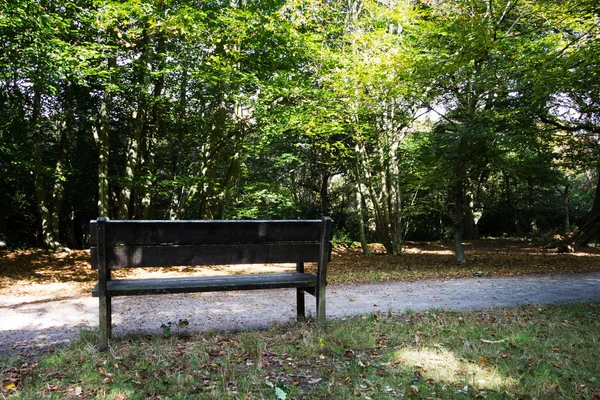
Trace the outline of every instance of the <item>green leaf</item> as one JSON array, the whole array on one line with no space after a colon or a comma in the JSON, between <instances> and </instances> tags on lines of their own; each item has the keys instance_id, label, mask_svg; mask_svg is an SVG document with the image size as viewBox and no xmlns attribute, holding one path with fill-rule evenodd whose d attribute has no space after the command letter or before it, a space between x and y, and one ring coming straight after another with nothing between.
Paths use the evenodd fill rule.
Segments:
<instances>
[{"instance_id":1,"label":"green leaf","mask_svg":"<svg viewBox=\"0 0 600 400\"><path fill-rule=\"evenodd\" d=\"M277 399L280 400L286 400L287 398L287 394L285 391L278 387L276 387L275 390L275 394Z\"/></svg>"}]
</instances>

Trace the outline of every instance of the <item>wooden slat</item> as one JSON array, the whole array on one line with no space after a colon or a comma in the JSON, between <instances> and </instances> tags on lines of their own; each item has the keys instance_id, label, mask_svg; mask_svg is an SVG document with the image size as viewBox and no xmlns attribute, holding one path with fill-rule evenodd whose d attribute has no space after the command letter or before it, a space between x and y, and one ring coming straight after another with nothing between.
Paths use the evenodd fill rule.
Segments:
<instances>
[{"instance_id":1,"label":"wooden slat","mask_svg":"<svg viewBox=\"0 0 600 400\"><path fill-rule=\"evenodd\" d=\"M322 223L318 265L318 270L317 274L318 278L318 283L315 289L316 295L316 306L317 322L322 325L326 319L326 287L327 283L326 279L327 273L327 264L331 254L331 246L330 239L332 231L333 220L329 217L324 217Z\"/></svg>"},{"instance_id":2,"label":"wooden slat","mask_svg":"<svg viewBox=\"0 0 600 400\"><path fill-rule=\"evenodd\" d=\"M183 245L251 243L319 241L321 221L315 220L244 221L107 221L107 245L144 245L167 244ZM97 239L96 221L91 221L90 228L90 243L95 246Z\"/></svg>"},{"instance_id":3,"label":"wooden slat","mask_svg":"<svg viewBox=\"0 0 600 400\"><path fill-rule=\"evenodd\" d=\"M319 248L319 243L290 243L288 244L244 244L222 245L192 246L129 246L107 247L106 252L107 265L110 269L144 267L213 265L244 264L318 262ZM92 267L96 268L95 262L97 249L91 248L91 255Z\"/></svg>"},{"instance_id":4,"label":"wooden slat","mask_svg":"<svg viewBox=\"0 0 600 400\"><path fill-rule=\"evenodd\" d=\"M108 342L111 332L111 299L109 294L107 294L107 284L110 280L110 271L106 261L106 247L105 243L106 235L106 221L103 217L98 220L97 232L98 234L98 248L96 254L92 256L92 260L97 260L99 281L98 283L99 309L99 340L98 345L101 352L108 350Z\"/></svg>"},{"instance_id":5,"label":"wooden slat","mask_svg":"<svg viewBox=\"0 0 600 400\"><path fill-rule=\"evenodd\" d=\"M223 291L240 290L252 290L282 288L315 287L317 276L306 273L293 273L236 275L205 277L192 277L157 279L115 280L108 282L107 292L111 296L144 295ZM93 296L98 296L98 286L92 292Z\"/></svg>"},{"instance_id":6,"label":"wooden slat","mask_svg":"<svg viewBox=\"0 0 600 400\"><path fill-rule=\"evenodd\" d=\"M305 318L305 303L304 290L300 288L296 288L297 300L297 317L298 321L306 319ZM296 272L299 273L304 273L304 263L297 263L296 266Z\"/></svg>"}]
</instances>

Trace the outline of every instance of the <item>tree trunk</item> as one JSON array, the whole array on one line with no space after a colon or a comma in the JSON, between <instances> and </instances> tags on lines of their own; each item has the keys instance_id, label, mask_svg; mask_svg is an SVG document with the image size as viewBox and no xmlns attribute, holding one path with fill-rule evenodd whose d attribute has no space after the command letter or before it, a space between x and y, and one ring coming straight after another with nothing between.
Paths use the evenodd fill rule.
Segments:
<instances>
[{"instance_id":1,"label":"tree trunk","mask_svg":"<svg viewBox=\"0 0 600 400\"><path fill-rule=\"evenodd\" d=\"M145 148L144 156L142 162L145 178L142 187L142 192L140 208L141 219L147 220L150 215L152 196L151 190L155 169L154 165L156 136L160 130L160 126L162 119L162 104L160 100L165 84L165 79L164 74L160 74L155 83L153 93L153 104L151 117L146 129ZM157 44L156 54L161 54L164 52L165 40L161 35ZM159 72L164 69L164 62L160 61L156 67Z\"/></svg>"},{"instance_id":2,"label":"tree trunk","mask_svg":"<svg viewBox=\"0 0 600 400\"><path fill-rule=\"evenodd\" d=\"M456 183L455 190L455 212L454 235L454 246L456 259L457 263L461 264L465 264L466 260L462 243L463 238L464 226L464 206L463 202L464 198L463 193L463 183L461 179Z\"/></svg>"},{"instance_id":3,"label":"tree trunk","mask_svg":"<svg viewBox=\"0 0 600 400\"><path fill-rule=\"evenodd\" d=\"M0 250L6 248L8 245L6 236L5 215L4 207L0 207Z\"/></svg>"},{"instance_id":4,"label":"tree trunk","mask_svg":"<svg viewBox=\"0 0 600 400\"><path fill-rule=\"evenodd\" d=\"M52 204L51 215L52 221L51 225L54 237L58 242L60 239L60 217L64 193L65 182L64 169L67 167L70 138L73 128L73 89L72 82L68 80L65 87L65 94L63 112L63 119L57 123L60 134L59 152L54 174L54 184L52 194Z\"/></svg>"},{"instance_id":5,"label":"tree trunk","mask_svg":"<svg viewBox=\"0 0 600 400\"><path fill-rule=\"evenodd\" d=\"M129 210L132 192L134 187L135 171L139 161L142 134L146 118L147 104L146 95L149 83L151 63L153 56L153 45L154 43L152 35L147 35L145 40L143 52L139 61L138 82L139 87L138 102L137 108L132 115L132 131L129 140L126 158L124 173L122 177L122 183L118 209L118 219L130 219L130 214Z\"/></svg>"},{"instance_id":6,"label":"tree trunk","mask_svg":"<svg viewBox=\"0 0 600 400\"><path fill-rule=\"evenodd\" d=\"M564 227L563 227L565 235L569 234L571 230L570 226L569 205L569 200L570 190L569 184L566 184L563 191L562 192L563 203L564 221Z\"/></svg>"},{"instance_id":7,"label":"tree trunk","mask_svg":"<svg viewBox=\"0 0 600 400\"><path fill-rule=\"evenodd\" d=\"M42 235L42 240L44 248L53 248L57 247L57 243L53 235L51 213L46 191L45 176L43 162L41 128L39 125L39 121L41 114L41 89L37 83L34 89L33 108L30 123L30 129L32 129L34 138L34 147L33 151L35 179L35 192L41 219Z\"/></svg>"},{"instance_id":8,"label":"tree trunk","mask_svg":"<svg viewBox=\"0 0 600 400\"><path fill-rule=\"evenodd\" d=\"M597 217L600 213L600 166L598 169L598 180L595 192L595 195L591 211L591 218L593 218Z\"/></svg>"},{"instance_id":9,"label":"tree trunk","mask_svg":"<svg viewBox=\"0 0 600 400\"><path fill-rule=\"evenodd\" d=\"M204 162L204 156L207 152L205 143L196 147L193 159L189 167L188 178L196 178L197 181L190 184L186 187L182 187L175 219L184 219L187 213L190 201L194 199L199 189L198 181L204 180L208 171L208 166Z\"/></svg>"},{"instance_id":10,"label":"tree trunk","mask_svg":"<svg viewBox=\"0 0 600 400\"><path fill-rule=\"evenodd\" d=\"M328 172L323 172L321 178L321 184L319 194L320 192L320 197L321 215L324 216L329 215L329 210L330 208L328 192L329 182L330 176Z\"/></svg>"},{"instance_id":11,"label":"tree trunk","mask_svg":"<svg viewBox=\"0 0 600 400\"><path fill-rule=\"evenodd\" d=\"M592 242L596 243L596 244L600 242L600 166L598 172L598 180L595 192L595 195L591 211L591 216L588 222L583 226L575 239L576 245L582 247L587 245Z\"/></svg>"},{"instance_id":12,"label":"tree trunk","mask_svg":"<svg viewBox=\"0 0 600 400\"><path fill-rule=\"evenodd\" d=\"M231 157L227 173L223 179L220 192L215 197L212 204L207 205L207 213L205 214L205 218L212 219L222 214L223 209L226 202L229 197L231 189L239 173L242 161L242 156L243 146L246 134L245 130L244 123L240 123L240 128L241 132L235 143L234 153Z\"/></svg>"},{"instance_id":13,"label":"tree trunk","mask_svg":"<svg viewBox=\"0 0 600 400\"><path fill-rule=\"evenodd\" d=\"M110 128L110 115L112 104L112 94L110 90L110 85L106 85L104 91L99 113L99 123L97 128L95 129L97 138L98 156L98 217L102 217L109 218L109 182L108 178L109 174ZM112 77L112 69L116 67L116 57L109 57L108 64L109 75ZM111 77L109 84L113 81Z\"/></svg>"},{"instance_id":14,"label":"tree trunk","mask_svg":"<svg viewBox=\"0 0 600 400\"><path fill-rule=\"evenodd\" d=\"M387 240L382 236L385 231L385 222L379 201L373 181L373 178L369 168L366 150L363 143L356 143L356 151L358 160L357 163L358 172L359 177L362 170L366 179L366 187L369 198L373 206L373 210L375 218L376 232L378 239L383 242Z\"/></svg>"},{"instance_id":15,"label":"tree trunk","mask_svg":"<svg viewBox=\"0 0 600 400\"><path fill-rule=\"evenodd\" d=\"M181 167L181 162L182 158L181 154L183 141L185 137L186 128L185 119L186 121L187 99L187 94L188 74L187 70L183 70L182 79L180 89L180 95L178 108L177 135L177 143L175 143L173 163L173 181L174 181L169 210L169 219L174 221L177 217L177 212L180 200L180 192L182 195L183 189L178 189L177 184L178 177Z\"/></svg>"},{"instance_id":16,"label":"tree trunk","mask_svg":"<svg viewBox=\"0 0 600 400\"><path fill-rule=\"evenodd\" d=\"M357 209L358 213L359 231L359 236L362 250L364 255L371 256L372 254L370 250L366 239L365 228L364 216L363 205L363 197L361 189L361 185L359 177L357 173L356 193Z\"/></svg>"},{"instance_id":17,"label":"tree trunk","mask_svg":"<svg viewBox=\"0 0 600 400\"><path fill-rule=\"evenodd\" d=\"M464 212L464 171L465 167L463 159L467 146L467 140L464 136L460 138L458 159L456 167L456 180L454 190L454 206L455 210L454 229L454 245L456 262L460 264L465 264L466 260L462 243L463 238L465 217Z\"/></svg>"}]
</instances>

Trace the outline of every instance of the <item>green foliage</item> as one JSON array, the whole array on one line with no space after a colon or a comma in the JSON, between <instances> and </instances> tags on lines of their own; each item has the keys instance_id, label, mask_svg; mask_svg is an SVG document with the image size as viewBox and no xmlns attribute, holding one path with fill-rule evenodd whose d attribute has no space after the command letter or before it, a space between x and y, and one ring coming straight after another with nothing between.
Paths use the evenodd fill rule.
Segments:
<instances>
[{"instance_id":1,"label":"green foliage","mask_svg":"<svg viewBox=\"0 0 600 400\"><path fill-rule=\"evenodd\" d=\"M356 240L363 225L366 237L382 242L391 253L399 253L405 238L440 238L456 230L459 208L473 236L501 231L516 234L562 229L562 214L566 213L559 188L570 187L570 212L577 225L583 225L592 200L599 158L598 85L600 47L596 5L592 0L546 1L422 1L408 2L273 0L228 2L170 1L112 1L72 0L55 2L11 0L0 3L0 101L0 186L0 239L13 246L56 243L84 246L88 221L98 216L99 187L107 187L104 199L110 218L310 218L331 213L343 231Z\"/></svg>"}]
</instances>

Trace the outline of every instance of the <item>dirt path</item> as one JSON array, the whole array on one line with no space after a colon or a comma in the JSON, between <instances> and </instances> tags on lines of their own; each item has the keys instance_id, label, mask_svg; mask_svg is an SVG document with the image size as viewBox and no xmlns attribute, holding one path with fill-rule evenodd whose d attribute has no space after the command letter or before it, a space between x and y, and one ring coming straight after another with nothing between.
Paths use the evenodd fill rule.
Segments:
<instances>
[{"instance_id":1,"label":"dirt path","mask_svg":"<svg viewBox=\"0 0 600 400\"><path fill-rule=\"evenodd\" d=\"M545 304L579 302L600 302L600 273L585 274L436 280L412 282L393 282L345 285L329 285L327 318L341 318L346 316L376 312L402 313L408 310L419 311L430 309L464 310L532 304ZM295 295L293 290L282 289L263 292L228 292L162 296L122 297L113 299L113 334L144 333L161 334L161 323L176 322L180 319L189 319L190 325L185 331L263 329L275 322L288 322L295 318ZM89 297L46 297L27 295L27 296L0 296L0 362L9 355L39 356L77 337L80 328L97 326L97 299ZM307 311L314 313L314 303L311 296L307 296Z\"/></svg>"}]
</instances>

